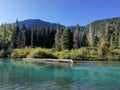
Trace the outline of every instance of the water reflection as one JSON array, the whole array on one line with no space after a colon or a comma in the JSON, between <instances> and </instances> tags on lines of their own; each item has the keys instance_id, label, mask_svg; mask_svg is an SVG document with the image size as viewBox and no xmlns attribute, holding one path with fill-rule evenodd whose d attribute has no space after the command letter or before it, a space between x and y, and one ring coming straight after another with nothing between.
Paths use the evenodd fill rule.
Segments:
<instances>
[{"instance_id":1,"label":"water reflection","mask_svg":"<svg viewBox=\"0 0 120 90\"><path fill-rule=\"evenodd\" d=\"M60 65L46 64L37 63L33 63L23 62L20 60L10 60L6 59L8 60L0 60L0 87L8 87L9 89L11 88L15 89L14 88L22 87L20 88L25 88L32 87L30 88L38 87L45 88L47 87L45 86L53 88L51 86L53 85L54 86L53 89L55 86L59 87L63 87L61 86L66 85L65 83L68 82L67 85L70 81L69 80L74 75L70 75L71 77L67 77L69 76L69 71L67 70L66 69L65 77L63 77L64 69L69 68L71 68L71 64L70 67L68 64L67 66L63 65L64 66Z\"/></svg>"},{"instance_id":2,"label":"water reflection","mask_svg":"<svg viewBox=\"0 0 120 90\"><path fill-rule=\"evenodd\" d=\"M52 64L38 63L26 62L22 62L21 59L14 60L4 59L0 59L0 90L8 90L12 89L25 90L33 90L31 89L38 90L59 90L63 89L64 90L114 90L119 90L120 88L120 81L119 83L120 77L120 63L115 63L111 64L100 62L99 63L97 62L90 63L86 62L73 65L74 66L69 65L59 64Z\"/></svg>"}]
</instances>

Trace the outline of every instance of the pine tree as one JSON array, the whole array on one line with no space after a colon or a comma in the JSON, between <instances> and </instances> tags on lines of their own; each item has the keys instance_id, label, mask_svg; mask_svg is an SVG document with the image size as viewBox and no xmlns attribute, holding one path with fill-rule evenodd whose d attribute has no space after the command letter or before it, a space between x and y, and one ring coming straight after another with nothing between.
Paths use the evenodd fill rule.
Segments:
<instances>
[{"instance_id":1,"label":"pine tree","mask_svg":"<svg viewBox=\"0 0 120 90\"><path fill-rule=\"evenodd\" d=\"M92 25L90 23L89 30L89 42L90 46L93 46L93 34Z\"/></svg>"},{"instance_id":2,"label":"pine tree","mask_svg":"<svg viewBox=\"0 0 120 90\"><path fill-rule=\"evenodd\" d=\"M97 45L99 41L99 39L97 35L96 35L92 38L94 38L93 41L93 46L97 46Z\"/></svg>"},{"instance_id":3,"label":"pine tree","mask_svg":"<svg viewBox=\"0 0 120 90\"><path fill-rule=\"evenodd\" d=\"M23 24L21 31L21 46L22 48L26 46L26 30L27 30L25 26L25 24Z\"/></svg>"},{"instance_id":4,"label":"pine tree","mask_svg":"<svg viewBox=\"0 0 120 90\"><path fill-rule=\"evenodd\" d=\"M110 47L115 47L113 46L117 43L114 43L114 35L112 34L110 38Z\"/></svg>"},{"instance_id":5,"label":"pine tree","mask_svg":"<svg viewBox=\"0 0 120 90\"><path fill-rule=\"evenodd\" d=\"M82 40L81 45L82 46L84 46L82 47L87 46L88 46L88 39L85 33L83 33L82 38L81 42Z\"/></svg>"},{"instance_id":6,"label":"pine tree","mask_svg":"<svg viewBox=\"0 0 120 90\"><path fill-rule=\"evenodd\" d=\"M20 30L19 29L18 21L17 19L15 25L14 23L13 35L12 34L13 38L13 48L17 48L19 44L19 34Z\"/></svg>"},{"instance_id":7,"label":"pine tree","mask_svg":"<svg viewBox=\"0 0 120 90\"><path fill-rule=\"evenodd\" d=\"M59 52L61 49L61 37L63 32L61 27L58 23L56 30L57 28L55 36L55 47Z\"/></svg>"},{"instance_id":8,"label":"pine tree","mask_svg":"<svg viewBox=\"0 0 120 90\"><path fill-rule=\"evenodd\" d=\"M115 42L116 46L114 47L119 47L120 43L120 23L118 21L115 27Z\"/></svg>"},{"instance_id":9,"label":"pine tree","mask_svg":"<svg viewBox=\"0 0 120 90\"><path fill-rule=\"evenodd\" d=\"M33 28L31 31L31 46L32 48L34 44L33 43Z\"/></svg>"},{"instance_id":10,"label":"pine tree","mask_svg":"<svg viewBox=\"0 0 120 90\"><path fill-rule=\"evenodd\" d=\"M107 23L105 27L105 39L109 46L110 46L110 42L111 36L113 33L112 27L111 24Z\"/></svg>"},{"instance_id":11,"label":"pine tree","mask_svg":"<svg viewBox=\"0 0 120 90\"><path fill-rule=\"evenodd\" d=\"M76 29L74 32L73 38L74 46L73 44L74 49L78 49L80 46L81 45L80 41L81 43L80 38L80 26L78 25L77 24Z\"/></svg>"},{"instance_id":12,"label":"pine tree","mask_svg":"<svg viewBox=\"0 0 120 90\"><path fill-rule=\"evenodd\" d=\"M6 36L7 32L5 25L3 28L3 41L2 46L4 50L5 48L5 46L6 42L5 44L6 40L6 38L7 34Z\"/></svg>"},{"instance_id":13,"label":"pine tree","mask_svg":"<svg viewBox=\"0 0 120 90\"><path fill-rule=\"evenodd\" d=\"M30 46L31 44L31 31L32 30L28 29L26 31L26 46Z\"/></svg>"},{"instance_id":14,"label":"pine tree","mask_svg":"<svg viewBox=\"0 0 120 90\"><path fill-rule=\"evenodd\" d=\"M61 40L62 50L68 49L69 50L73 48L73 36L70 29L66 28L63 33Z\"/></svg>"},{"instance_id":15,"label":"pine tree","mask_svg":"<svg viewBox=\"0 0 120 90\"><path fill-rule=\"evenodd\" d=\"M120 49L120 22L118 22L117 27L117 32L118 38L117 36L118 40L117 38L118 42L118 46Z\"/></svg>"}]
</instances>

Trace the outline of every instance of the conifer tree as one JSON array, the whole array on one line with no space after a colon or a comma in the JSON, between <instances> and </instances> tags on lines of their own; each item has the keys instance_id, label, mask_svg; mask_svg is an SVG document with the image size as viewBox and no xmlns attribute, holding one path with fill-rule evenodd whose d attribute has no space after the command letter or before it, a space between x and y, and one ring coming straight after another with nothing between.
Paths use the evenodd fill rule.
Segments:
<instances>
[{"instance_id":1,"label":"conifer tree","mask_svg":"<svg viewBox=\"0 0 120 90\"><path fill-rule=\"evenodd\" d=\"M93 41L93 46L97 46L97 45L99 41L99 39L97 35L96 35L92 38L94 38Z\"/></svg>"},{"instance_id":2,"label":"conifer tree","mask_svg":"<svg viewBox=\"0 0 120 90\"><path fill-rule=\"evenodd\" d=\"M82 38L81 42L82 40L81 45L82 46L84 46L82 47L87 46L88 46L88 39L85 33L83 33Z\"/></svg>"},{"instance_id":3,"label":"conifer tree","mask_svg":"<svg viewBox=\"0 0 120 90\"><path fill-rule=\"evenodd\" d=\"M17 48L19 44L19 34L20 30L19 29L18 20L16 20L16 23L14 25L13 32L12 37L13 35L13 48Z\"/></svg>"},{"instance_id":4,"label":"conifer tree","mask_svg":"<svg viewBox=\"0 0 120 90\"><path fill-rule=\"evenodd\" d=\"M116 47L119 47L120 43L120 23L118 21L115 27L115 41Z\"/></svg>"},{"instance_id":5,"label":"conifer tree","mask_svg":"<svg viewBox=\"0 0 120 90\"><path fill-rule=\"evenodd\" d=\"M31 31L31 46L32 48L34 44L33 43L33 36L34 38L33 33L33 28Z\"/></svg>"},{"instance_id":6,"label":"conifer tree","mask_svg":"<svg viewBox=\"0 0 120 90\"><path fill-rule=\"evenodd\" d=\"M88 37L89 41L89 45L92 46L93 46L93 35L92 24L90 24L89 29L89 39Z\"/></svg>"},{"instance_id":7,"label":"conifer tree","mask_svg":"<svg viewBox=\"0 0 120 90\"><path fill-rule=\"evenodd\" d=\"M114 45L115 40L114 42L114 35L112 34L110 38L110 47L112 47L113 48L116 43Z\"/></svg>"},{"instance_id":8,"label":"conifer tree","mask_svg":"<svg viewBox=\"0 0 120 90\"><path fill-rule=\"evenodd\" d=\"M21 46L22 48L26 46L26 30L27 30L25 26L25 24L23 24L21 31Z\"/></svg>"},{"instance_id":9,"label":"conifer tree","mask_svg":"<svg viewBox=\"0 0 120 90\"><path fill-rule=\"evenodd\" d=\"M61 38L63 31L62 33L62 29L60 25L58 23L56 32L55 37L55 47L59 52L61 49Z\"/></svg>"},{"instance_id":10,"label":"conifer tree","mask_svg":"<svg viewBox=\"0 0 120 90\"><path fill-rule=\"evenodd\" d=\"M80 38L80 26L78 25L77 24L76 29L74 32L73 38L74 46L73 44L74 49L78 49L80 46L81 45L80 41L81 43Z\"/></svg>"},{"instance_id":11,"label":"conifer tree","mask_svg":"<svg viewBox=\"0 0 120 90\"><path fill-rule=\"evenodd\" d=\"M70 29L66 28L63 33L62 36L61 40L62 50L68 49L69 50L73 48L73 36Z\"/></svg>"}]
</instances>

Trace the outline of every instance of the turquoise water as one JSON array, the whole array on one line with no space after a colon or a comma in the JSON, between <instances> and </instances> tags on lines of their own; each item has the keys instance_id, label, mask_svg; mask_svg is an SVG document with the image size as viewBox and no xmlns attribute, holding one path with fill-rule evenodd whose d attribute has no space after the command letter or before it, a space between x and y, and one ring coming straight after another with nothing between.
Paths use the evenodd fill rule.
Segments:
<instances>
[{"instance_id":1,"label":"turquoise water","mask_svg":"<svg viewBox=\"0 0 120 90\"><path fill-rule=\"evenodd\" d=\"M69 65L71 64L48 64L36 63L24 62L20 60L14 60L4 59L0 59L0 90L120 90L120 62L79 62L79 64Z\"/></svg>"}]
</instances>

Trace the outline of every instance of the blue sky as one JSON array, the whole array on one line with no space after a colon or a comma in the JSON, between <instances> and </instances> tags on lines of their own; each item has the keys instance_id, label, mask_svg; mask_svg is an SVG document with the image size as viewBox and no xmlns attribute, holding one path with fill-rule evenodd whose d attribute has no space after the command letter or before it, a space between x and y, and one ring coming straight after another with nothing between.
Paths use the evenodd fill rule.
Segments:
<instances>
[{"instance_id":1,"label":"blue sky","mask_svg":"<svg viewBox=\"0 0 120 90\"><path fill-rule=\"evenodd\" d=\"M58 23L63 24L68 26L72 25L76 25L78 23L81 25L86 25L91 22L96 20L105 19L103 18L119 17L120 15L120 0L0 0L0 24L3 23L8 22L6 23L11 23L15 22L18 17L19 22L20 21L27 19L41 19L45 21L48 21L54 23Z\"/></svg>"}]
</instances>

